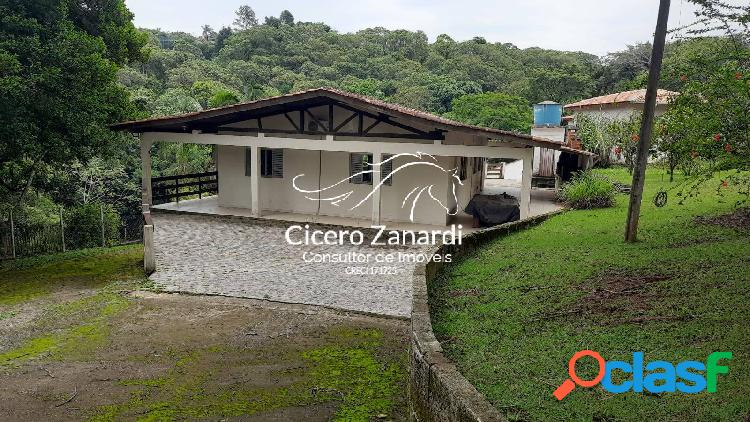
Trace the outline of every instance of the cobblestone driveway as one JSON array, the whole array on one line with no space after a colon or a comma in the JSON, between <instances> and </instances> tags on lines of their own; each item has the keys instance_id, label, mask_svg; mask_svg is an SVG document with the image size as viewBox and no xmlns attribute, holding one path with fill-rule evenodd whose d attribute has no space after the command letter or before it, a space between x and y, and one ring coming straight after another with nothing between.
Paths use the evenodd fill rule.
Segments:
<instances>
[{"instance_id":1,"label":"cobblestone driveway","mask_svg":"<svg viewBox=\"0 0 750 422\"><path fill-rule=\"evenodd\" d=\"M347 254L353 252L376 255L386 253L399 254L397 251L367 245L355 246L294 246L287 243L284 237L286 228L234 218L180 214L154 214L157 271L150 278L160 288L166 291L183 292L272 300L282 302L308 304L391 316L406 317L410 316L412 294L411 283L413 264L387 264L309 263L303 261L303 252L327 254ZM396 266L398 274L372 275L347 275L346 268L353 266Z\"/></svg>"}]
</instances>

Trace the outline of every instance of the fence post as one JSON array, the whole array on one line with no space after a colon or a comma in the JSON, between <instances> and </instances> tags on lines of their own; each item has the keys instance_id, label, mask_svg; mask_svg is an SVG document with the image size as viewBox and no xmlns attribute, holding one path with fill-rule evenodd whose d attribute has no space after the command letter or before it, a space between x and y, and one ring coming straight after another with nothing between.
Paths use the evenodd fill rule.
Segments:
<instances>
[{"instance_id":1,"label":"fence post","mask_svg":"<svg viewBox=\"0 0 750 422\"><path fill-rule=\"evenodd\" d=\"M11 208L10 213L10 219L11 237L12 251L12 255L13 259L16 259L16 247L15 234L15 230L13 218L13 213Z\"/></svg>"},{"instance_id":2,"label":"fence post","mask_svg":"<svg viewBox=\"0 0 750 422\"><path fill-rule=\"evenodd\" d=\"M63 208L61 205L59 209L60 222L61 240L62 248L62 252L66 252L65 237L65 229L63 217Z\"/></svg>"},{"instance_id":3,"label":"fence post","mask_svg":"<svg viewBox=\"0 0 750 422\"><path fill-rule=\"evenodd\" d=\"M104 204L100 204L100 211L101 229L102 247L106 247L105 228L103 205Z\"/></svg>"},{"instance_id":4,"label":"fence post","mask_svg":"<svg viewBox=\"0 0 750 422\"><path fill-rule=\"evenodd\" d=\"M175 179L175 187L176 201L179 205L180 197L180 181L179 177Z\"/></svg>"},{"instance_id":5,"label":"fence post","mask_svg":"<svg viewBox=\"0 0 750 422\"><path fill-rule=\"evenodd\" d=\"M149 275L154 272L156 268L156 264L154 250L154 227L148 204L143 204L143 215L144 219L143 234L144 256L144 270L147 275Z\"/></svg>"}]
</instances>

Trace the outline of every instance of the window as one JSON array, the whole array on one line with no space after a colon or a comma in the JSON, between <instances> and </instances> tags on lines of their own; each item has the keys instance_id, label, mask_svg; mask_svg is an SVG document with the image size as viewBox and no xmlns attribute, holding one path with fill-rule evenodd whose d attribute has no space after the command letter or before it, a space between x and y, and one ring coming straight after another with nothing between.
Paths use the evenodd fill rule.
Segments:
<instances>
[{"instance_id":1,"label":"window","mask_svg":"<svg viewBox=\"0 0 750 422\"><path fill-rule=\"evenodd\" d=\"M465 180L467 176L468 158L464 157L461 157L459 161L459 177L461 181Z\"/></svg>"},{"instance_id":2,"label":"window","mask_svg":"<svg viewBox=\"0 0 750 422\"><path fill-rule=\"evenodd\" d=\"M350 183L357 184L372 184L372 173L365 173L363 171L372 170L370 163L372 163L373 158L372 154L360 153L350 153Z\"/></svg>"},{"instance_id":3,"label":"window","mask_svg":"<svg viewBox=\"0 0 750 422\"><path fill-rule=\"evenodd\" d=\"M261 156L261 177L268 178L283 178L283 149L272 149L260 148Z\"/></svg>"},{"instance_id":4,"label":"window","mask_svg":"<svg viewBox=\"0 0 750 422\"><path fill-rule=\"evenodd\" d=\"M373 166L369 165L373 163L373 155L365 153L352 153L350 156L350 183L357 184L365 184L372 185L373 181L373 173L362 173L368 170L373 170ZM391 186L393 181L393 175L387 179L385 178L392 173L393 165L392 160L380 165L380 175L384 185ZM383 161L385 161L393 155L388 154L383 154Z\"/></svg>"},{"instance_id":5,"label":"window","mask_svg":"<svg viewBox=\"0 0 750 422\"><path fill-rule=\"evenodd\" d=\"M260 168L261 177L268 178L283 178L283 149L270 149L260 148L261 170ZM252 176L252 161L251 148L246 148L245 153L245 176L250 177Z\"/></svg>"},{"instance_id":6,"label":"window","mask_svg":"<svg viewBox=\"0 0 750 422\"><path fill-rule=\"evenodd\" d=\"M384 162L380 167L381 177L381 181L383 181L383 185L391 186L393 181L393 175L386 179L390 175L393 170L393 161L385 161L393 156L390 154L382 154L382 158Z\"/></svg>"}]
</instances>

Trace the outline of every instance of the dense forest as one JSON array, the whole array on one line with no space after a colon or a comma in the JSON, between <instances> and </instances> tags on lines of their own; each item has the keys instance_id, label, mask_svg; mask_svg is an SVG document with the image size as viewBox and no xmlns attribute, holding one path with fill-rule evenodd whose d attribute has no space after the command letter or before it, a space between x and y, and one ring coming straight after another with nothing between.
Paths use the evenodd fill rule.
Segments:
<instances>
[{"instance_id":1,"label":"dense forest","mask_svg":"<svg viewBox=\"0 0 750 422\"><path fill-rule=\"evenodd\" d=\"M510 43L490 43L480 37L458 42L444 33L431 43L423 32L374 28L343 34L323 23L295 22L292 13L283 10L279 18L269 17L261 24L254 20L215 30L205 25L201 37L182 32L164 32L157 29L143 29L149 34L147 62L121 69L119 81L133 93L133 99L147 114L160 115L216 106L229 101L245 101L322 86L329 86L440 114L451 112L452 100L468 94L498 92L523 98L529 105L546 99L564 103L617 91L644 87L651 49L648 43L634 45L602 57L582 52L559 51L536 48L520 49ZM681 84L675 66L686 49L682 43L672 43L668 49L662 87L679 90Z\"/></svg>"},{"instance_id":2,"label":"dense forest","mask_svg":"<svg viewBox=\"0 0 750 422\"><path fill-rule=\"evenodd\" d=\"M587 53L516 47L509 43L491 43L481 37L458 41L443 33L431 42L424 32L370 28L343 34L325 23L297 22L290 10L259 20L250 6L240 7L235 21L217 30L205 25L201 35L134 27L131 14L122 0L0 0L0 215L14 209L19 219L31 224L56 222L60 205L70 210L95 203L105 203L113 215L139 212L140 173L137 141L130 135L110 132L108 125L119 121L190 112L323 86L339 88L475 124L528 133L532 121L531 104L547 100L565 103L603 94L645 87L651 51L650 43L635 44L601 57ZM658 127L663 151L678 165L721 156L746 157L750 92L748 8L728 6L720 0L691 0L702 8L697 20L720 30L719 35L694 30L680 31L666 47L660 87L682 92L674 113ZM155 176L205 171L213 165L209 148L202 146L160 144L153 151ZM631 129L591 130L602 145L583 144L592 149L605 149L622 141L632 153ZM721 33L728 22L739 31Z\"/></svg>"}]
</instances>

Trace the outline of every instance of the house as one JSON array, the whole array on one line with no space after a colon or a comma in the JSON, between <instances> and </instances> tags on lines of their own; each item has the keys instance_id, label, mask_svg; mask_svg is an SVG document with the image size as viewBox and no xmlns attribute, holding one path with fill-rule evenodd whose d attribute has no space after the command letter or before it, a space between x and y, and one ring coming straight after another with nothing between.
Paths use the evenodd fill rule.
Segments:
<instances>
[{"instance_id":1,"label":"house","mask_svg":"<svg viewBox=\"0 0 750 422\"><path fill-rule=\"evenodd\" d=\"M143 170L143 205L148 210L154 207L151 174L151 147L156 141L215 145L218 188L217 196L193 200L195 204L206 204L202 210L221 209L233 214L263 218L282 219L286 217L329 216L378 225L384 222L407 223L445 227L482 187L484 180L484 160L491 157L523 161L519 203L521 218L529 216L532 160L535 146L584 157L585 166L593 154L572 149L559 142L540 137L463 124L428 113L333 89L321 88L201 112L117 124L112 128L140 135ZM199 179L182 187L208 183Z\"/></svg>"},{"instance_id":2,"label":"house","mask_svg":"<svg viewBox=\"0 0 750 422\"><path fill-rule=\"evenodd\" d=\"M590 98L573 103L564 106L564 110L574 115L585 114L595 118L602 118L611 120L618 119L625 119L634 113L642 113L645 101L646 89L639 89ZM671 100L680 93L662 89L658 89L657 95L655 115L659 116L665 112Z\"/></svg>"},{"instance_id":3,"label":"house","mask_svg":"<svg viewBox=\"0 0 750 422\"><path fill-rule=\"evenodd\" d=\"M639 89L611 94L587 99L565 105L564 109L573 115L574 119L580 116L585 115L601 123L605 123L617 120L626 120L635 114L641 114L645 103L646 89ZM665 113L670 103L679 93L658 88L657 93L655 112L656 117ZM625 163L625 158L620 147L614 147L610 154L610 159L616 162ZM656 159L649 157L650 161Z\"/></svg>"}]
</instances>

